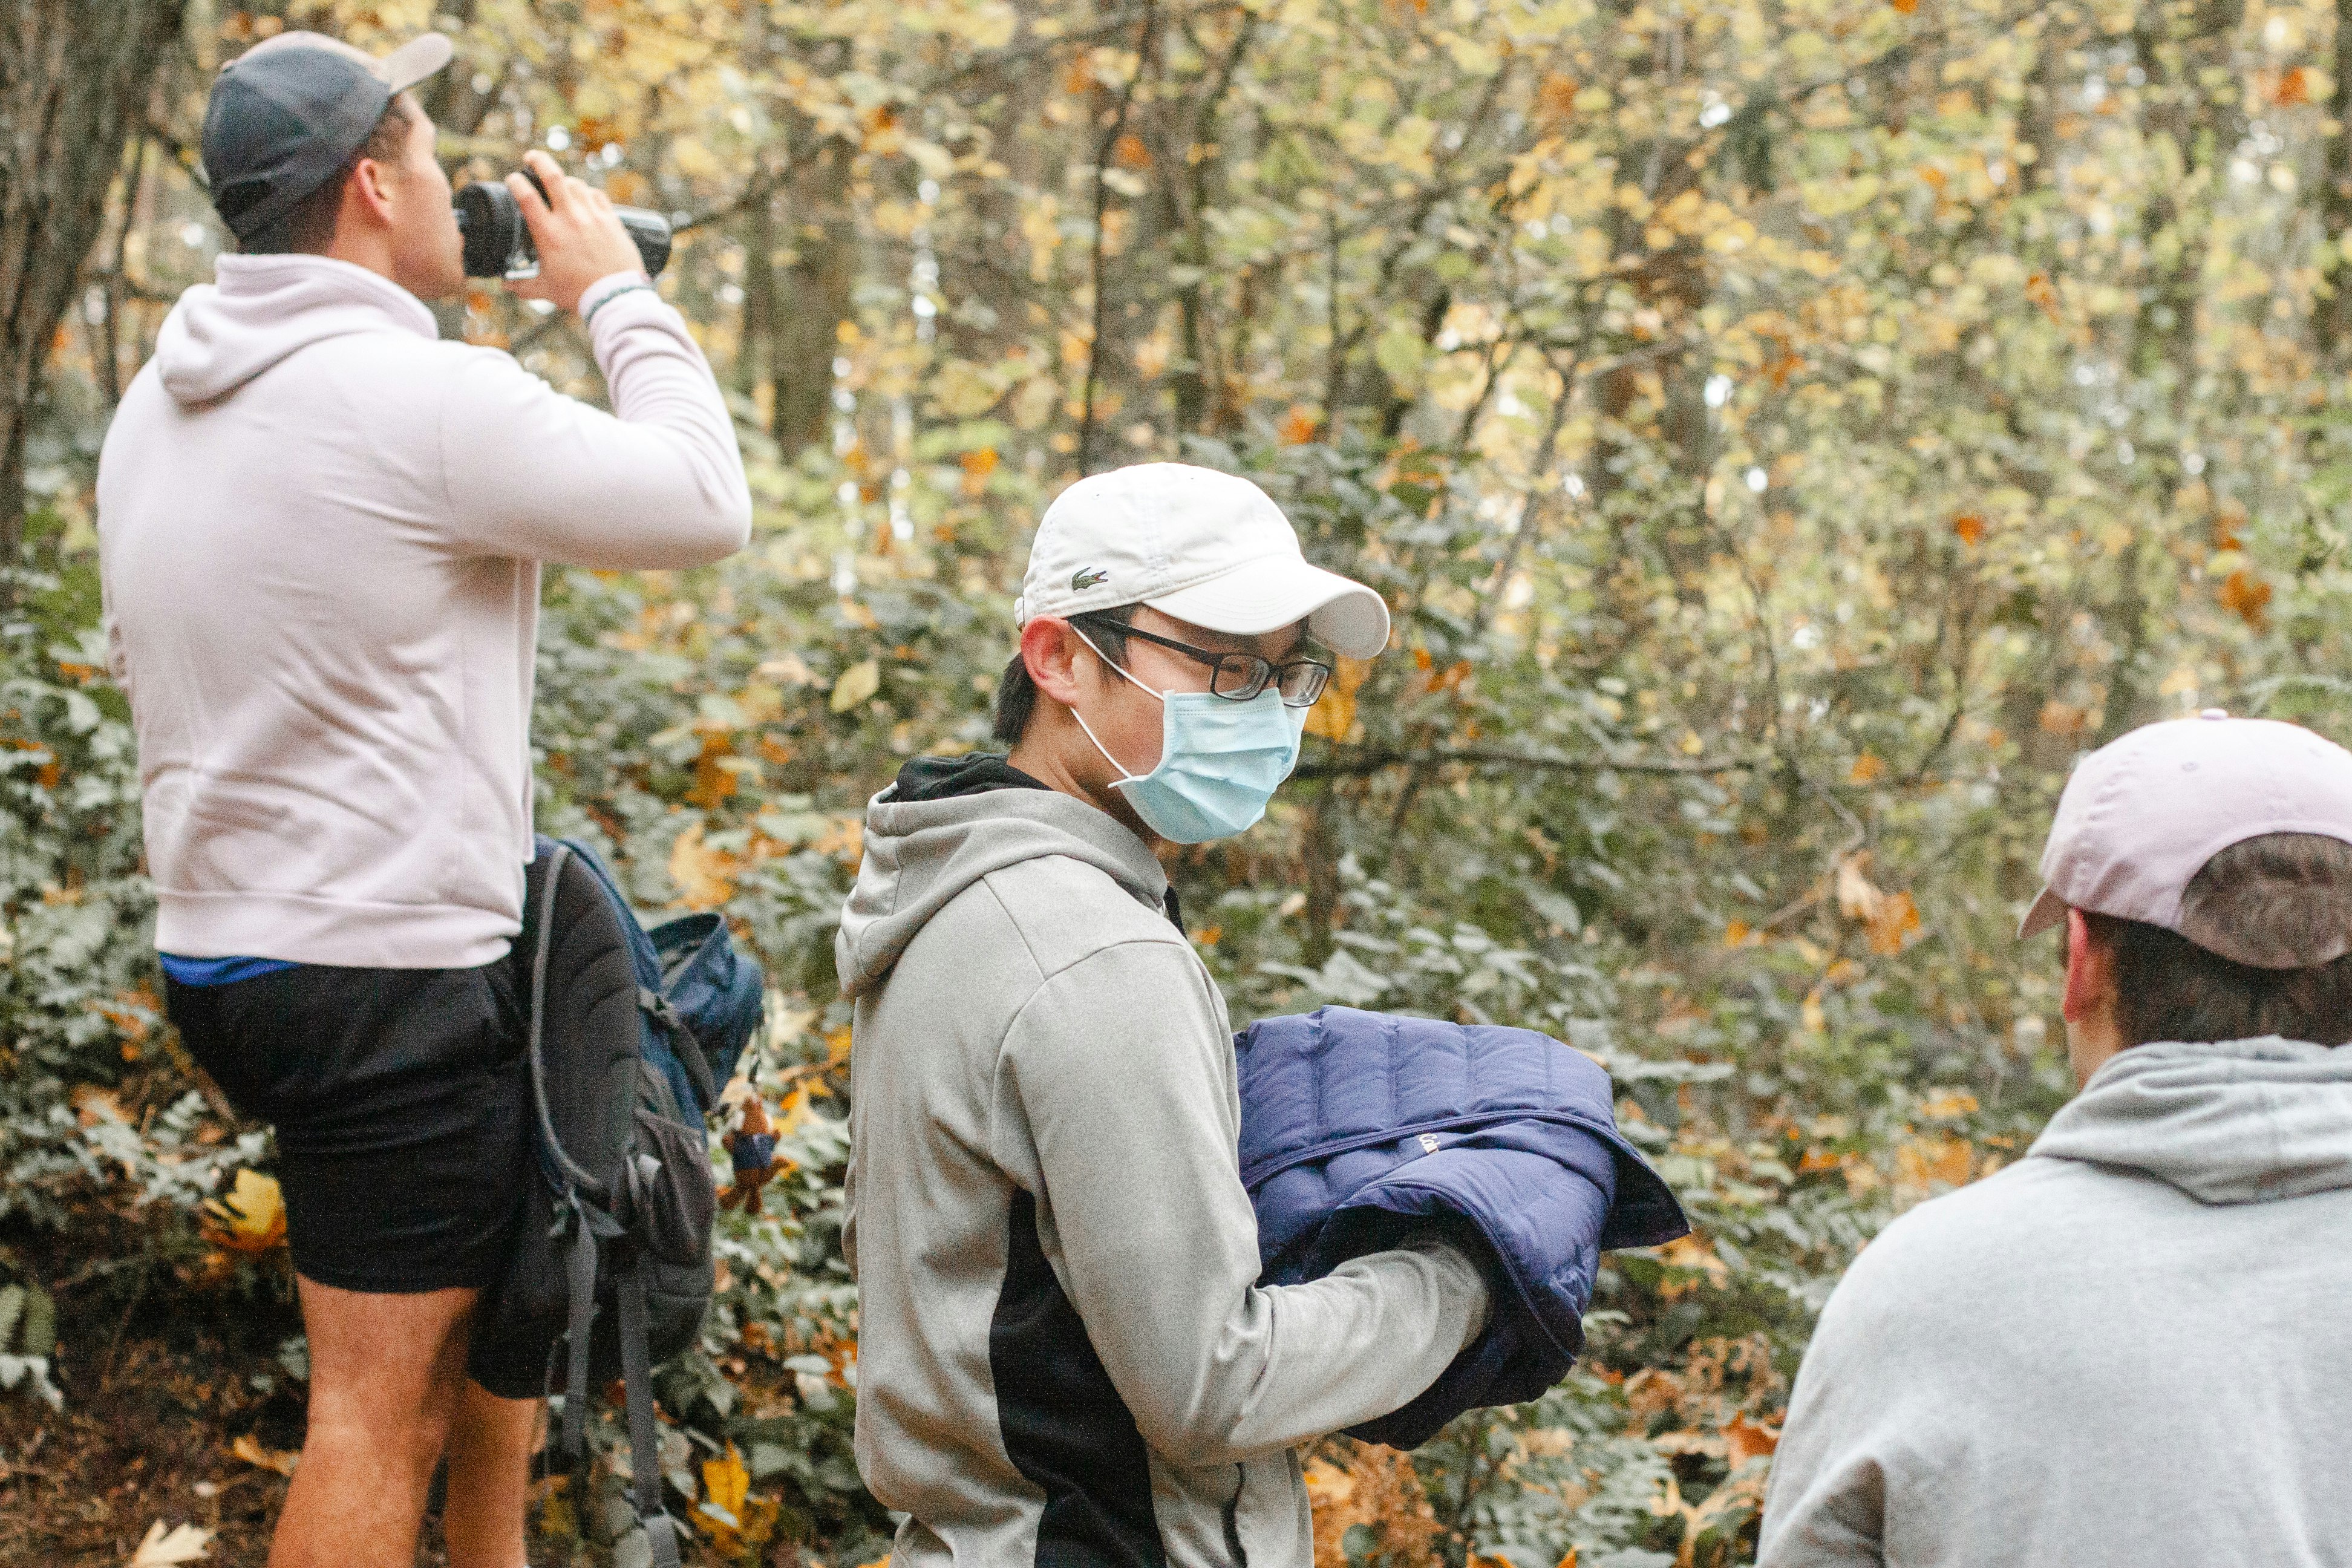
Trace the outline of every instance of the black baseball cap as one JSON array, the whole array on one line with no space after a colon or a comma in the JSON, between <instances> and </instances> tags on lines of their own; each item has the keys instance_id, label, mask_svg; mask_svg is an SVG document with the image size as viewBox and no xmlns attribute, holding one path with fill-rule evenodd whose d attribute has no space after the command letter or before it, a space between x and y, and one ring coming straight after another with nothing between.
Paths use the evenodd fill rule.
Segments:
<instances>
[{"instance_id":1,"label":"black baseball cap","mask_svg":"<svg viewBox=\"0 0 2352 1568\"><path fill-rule=\"evenodd\" d=\"M202 155L213 203L227 227L242 241L263 232L338 173L366 141L395 95L431 77L450 63L453 44L440 33L424 33L381 58L321 34L291 30L264 40L223 68L211 89L202 132Z\"/></svg>"}]
</instances>

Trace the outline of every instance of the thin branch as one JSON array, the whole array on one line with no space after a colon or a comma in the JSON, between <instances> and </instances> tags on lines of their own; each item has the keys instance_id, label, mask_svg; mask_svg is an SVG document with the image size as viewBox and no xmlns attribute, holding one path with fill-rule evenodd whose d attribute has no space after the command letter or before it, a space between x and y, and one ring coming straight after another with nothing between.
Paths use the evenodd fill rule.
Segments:
<instances>
[{"instance_id":1,"label":"thin branch","mask_svg":"<svg viewBox=\"0 0 2352 1568\"><path fill-rule=\"evenodd\" d=\"M559 331L574 320L570 312L558 310L550 311L504 346L510 356L518 356L544 339Z\"/></svg>"},{"instance_id":2,"label":"thin branch","mask_svg":"<svg viewBox=\"0 0 2352 1568\"><path fill-rule=\"evenodd\" d=\"M738 216L766 200L790 180L797 166L788 151L784 163L781 167L769 170L748 184L736 195L719 205L691 216L672 227L673 236L718 224Z\"/></svg>"},{"instance_id":3,"label":"thin branch","mask_svg":"<svg viewBox=\"0 0 2352 1568\"><path fill-rule=\"evenodd\" d=\"M1423 769L1444 766L1467 766L1476 768L1517 768L1533 772L1603 773L1661 775L1709 775L1773 767L1780 759L1769 756L1682 762L1622 762L1604 758L1532 755L1502 749L1475 748L1440 748L1420 753L1383 748L1345 751L1335 748L1328 761L1302 763L1291 776L1302 779L1365 777L1397 767Z\"/></svg>"},{"instance_id":4,"label":"thin branch","mask_svg":"<svg viewBox=\"0 0 2352 1568\"><path fill-rule=\"evenodd\" d=\"M1121 89L1111 122L1097 145L1094 171L1093 231L1090 250L1091 307L1092 329L1088 345L1076 454L1079 476L1091 473L1091 458L1096 424L1096 397L1101 345L1108 325L1108 302L1105 290L1106 232L1109 194L1107 169L1125 130L1137 89L1150 62L1150 51L1159 16L1157 4L1146 4L1139 28L1136 68Z\"/></svg>"},{"instance_id":5,"label":"thin branch","mask_svg":"<svg viewBox=\"0 0 2352 1568\"><path fill-rule=\"evenodd\" d=\"M1539 349L1548 366L1559 377L1560 388L1529 471L1535 480L1532 491L1523 499L1521 512L1504 559L1498 563L1486 593L1480 595L1473 617L1474 628L1483 632L1488 625L1495 604L1508 585L1541 514L1558 490L1558 481L1549 476L1559 439L1573 400L1576 358L1572 353L1565 368L1547 350Z\"/></svg>"},{"instance_id":6,"label":"thin branch","mask_svg":"<svg viewBox=\"0 0 2352 1568\"><path fill-rule=\"evenodd\" d=\"M103 322L92 321L86 308L81 311L100 389L110 409L120 404L121 394L120 357L120 319L123 302L127 237L137 217L141 190L144 181L147 139L134 137L131 167L125 178L122 217L110 247L110 259L97 281L101 294Z\"/></svg>"},{"instance_id":7,"label":"thin branch","mask_svg":"<svg viewBox=\"0 0 2352 1568\"><path fill-rule=\"evenodd\" d=\"M1792 108L1821 90L1860 78L1889 74L1912 62L1916 53L1924 47L1949 41L1969 18L1963 18L1912 35L1885 53L1788 90L1742 104L1741 113L1753 108L1760 111L1775 107ZM2056 9L2056 0L2037 0L1990 23L1991 32L2008 33L2021 24Z\"/></svg>"},{"instance_id":8,"label":"thin branch","mask_svg":"<svg viewBox=\"0 0 2352 1568\"><path fill-rule=\"evenodd\" d=\"M1088 44L1124 34L1139 21L1150 17L1156 6L1150 5L1099 23L1090 27L1032 40L982 54L929 80L924 92L942 91L961 79L998 67L1020 63L1073 45ZM1192 8L1183 14L1187 19L1241 8L1236 0L1216 0ZM1244 12L1254 21L1255 13Z\"/></svg>"}]
</instances>

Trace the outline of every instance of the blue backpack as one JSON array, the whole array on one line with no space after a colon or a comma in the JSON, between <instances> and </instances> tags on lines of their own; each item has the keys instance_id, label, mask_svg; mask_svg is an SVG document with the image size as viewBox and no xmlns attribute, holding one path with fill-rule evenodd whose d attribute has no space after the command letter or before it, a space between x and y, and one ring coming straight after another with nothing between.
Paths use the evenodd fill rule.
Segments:
<instances>
[{"instance_id":1,"label":"blue backpack","mask_svg":"<svg viewBox=\"0 0 2352 1568\"><path fill-rule=\"evenodd\" d=\"M526 878L525 924L513 950L526 974L534 1154L520 1234L506 1277L478 1307L468 1371L491 1393L516 1399L562 1390L565 1400L553 1458L585 1479L585 1416L594 1391L618 1374L624 1384L632 1447L633 1510L646 1531L656 1568L679 1563L677 1524L662 1510L651 1368L696 1342L713 1291L714 1184L704 1122L761 1019L765 978L715 913L690 915L646 930L606 868L585 845L541 837Z\"/></svg>"}]
</instances>

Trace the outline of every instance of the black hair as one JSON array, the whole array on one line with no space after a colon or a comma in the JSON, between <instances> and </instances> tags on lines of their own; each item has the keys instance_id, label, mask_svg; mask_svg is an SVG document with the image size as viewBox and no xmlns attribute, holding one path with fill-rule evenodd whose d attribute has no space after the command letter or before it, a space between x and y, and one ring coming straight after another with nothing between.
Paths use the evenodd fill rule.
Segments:
<instances>
[{"instance_id":1,"label":"black hair","mask_svg":"<svg viewBox=\"0 0 2352 1568\"><path fill-rule=\"evenodd\" d=\"M2120 1031L2131 1046L2155 1041L2216 1042L2273 1035L2332 1047L2352 1041L2352 952L2311 967L2280 970L2237 963L2158 926L2084 911L2090 931L2114 954ZM2199 871L2183 895L2184 916L2210 928L2226 929L2264 947L2305 938L2315 928L2352 931L2352 844L2316 834L2272 834L2247 839L2220 851Z\"/></svg>"},{"instance_id":2,"label":"black hair","mask_svg":"<svg viewBox=\"0 0 2352 1568\"><path fill-rule=\"evenodd\" d=\"M992 733L995 740L1009 746L1019 742L1034 710L1038 693L1021 654L1016 651L1001 676L994 700ZM1130 604L1068 617L1088 635L1097 649L1114 665L1125 665L1128 642L1125 631L1139 605Z\"/></svg>"},{"instance_id":3,"label":"black hair","mask_svg":"<svg viewBox=\"0 0 2352 1568\"><path fill-rule=\"evenodd\" d=\"M341 168L266 228L238 243L244 254L321 254L333 244L344 188L362 159L392 163L401 157L415 115L404 94L394 94L365 140Z\"/></svg>"}]
</instances>

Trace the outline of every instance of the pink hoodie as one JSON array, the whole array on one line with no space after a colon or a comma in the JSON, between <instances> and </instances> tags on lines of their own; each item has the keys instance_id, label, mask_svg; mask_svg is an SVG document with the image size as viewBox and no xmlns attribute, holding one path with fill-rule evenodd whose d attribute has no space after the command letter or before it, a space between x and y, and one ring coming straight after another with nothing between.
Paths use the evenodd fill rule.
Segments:
<instances>
[{"instance_id":1,"label":"pink hoodie","mask_svg":"<svg viewBox=\"0 0 2352 1568\"><path fill-rule=\"evenodd\" d=\"M751 506L730 419L716 382L678 313L648 289L615 293L624 274L590 289L591 337L616 415L562 396L501 351L439 341L425 306L382 276L324 257L226 256L214 284L186 290L107 433L97 484L101 569L113 673L129 695L140 749L147 858L159 897L157 947L187 957L243 955L354 967L473 967L499 958L516 931L532 826L529 730L541 561L610 569L691 567L719 561L746 543Z\"/></svg>"}]
</instances>

